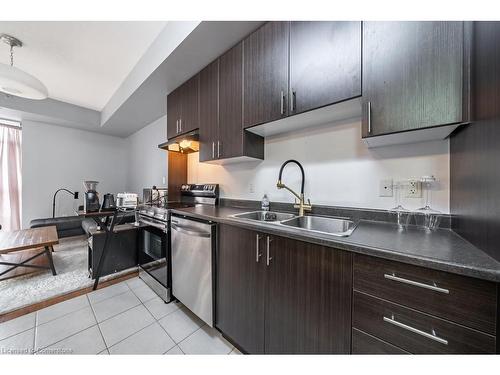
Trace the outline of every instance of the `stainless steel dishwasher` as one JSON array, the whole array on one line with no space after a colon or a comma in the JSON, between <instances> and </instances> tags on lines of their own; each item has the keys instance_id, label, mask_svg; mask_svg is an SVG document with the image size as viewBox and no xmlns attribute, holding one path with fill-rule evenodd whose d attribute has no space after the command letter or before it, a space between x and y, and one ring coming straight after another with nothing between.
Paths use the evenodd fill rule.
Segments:
<instances>
[{"instance_id":1,"label":"stainless steel dishwasher","mask_svg":"<svg viewBox=\"0 0 500 375\"><path fill-rule=\"evenodd\" d=\"M213 271L214 261L216 224L209 222L205 222L172 215L171 222L172 278L172 292L175 297L212 328L214 321L214 276Z\"/></svg>"}]
</instances>

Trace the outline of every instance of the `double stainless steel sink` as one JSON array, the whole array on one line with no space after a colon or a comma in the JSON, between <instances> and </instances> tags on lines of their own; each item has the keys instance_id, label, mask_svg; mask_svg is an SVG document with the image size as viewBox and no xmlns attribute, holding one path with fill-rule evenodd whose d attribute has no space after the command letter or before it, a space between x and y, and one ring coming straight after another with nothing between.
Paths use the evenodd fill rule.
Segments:
<instances>
[{"instance_id":1,"label":"double stainless steel sink","mask_svg":"<svg viewBox=\"0 0 500 375\"><path fill-rule=\"evenodd\" d=\"M286 213L269 211L253 211L239 214L231 215L231 217L239 219L262 222L272 223L285 226L296 229L301 231L318 233L340 237L345 237L350 236L356 227L356 223L350 219L319 216L298 216L290 213Z\"/></svg>"}]
</instances>

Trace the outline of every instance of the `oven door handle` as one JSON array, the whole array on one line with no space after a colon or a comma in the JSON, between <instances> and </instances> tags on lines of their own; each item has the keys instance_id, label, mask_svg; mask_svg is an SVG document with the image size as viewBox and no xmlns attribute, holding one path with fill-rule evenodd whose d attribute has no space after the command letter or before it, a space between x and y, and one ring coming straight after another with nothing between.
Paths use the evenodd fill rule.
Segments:
<instances>
[{"instance_id":1,"label":"oven door handle","mask_svg":"<svg viewBox=\"0 0 500 375\"><path fill-rule=\"evenodd\" d=\"M142 218L138 221L142 224L148 225L162 230L163 231L167 232L168 230L168 226L164 224L162 224L155 222L147 220L145 220Z\"/></svg>"},{"instance_id":2,"label":"oven door handle","mask_svg":"<svg viewBox=\"0 0 500 375\"><path fill-rule=\"evenodd\" d=\"M177 231L177 232L197 237L210 238L212 234L204 231L200 231L189 229L185 229L188 227L184 227L171 223L171 229Z\"/></svg>"}]
</instances>

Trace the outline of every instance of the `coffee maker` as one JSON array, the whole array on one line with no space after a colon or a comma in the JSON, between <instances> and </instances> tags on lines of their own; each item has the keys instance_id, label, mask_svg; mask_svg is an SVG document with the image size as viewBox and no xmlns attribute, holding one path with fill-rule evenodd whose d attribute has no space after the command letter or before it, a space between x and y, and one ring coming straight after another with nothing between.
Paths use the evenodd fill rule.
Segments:
<instances>
[{"instance_id":1,"label":"coffee maker","mask_svg":"<svg viewBox=\"0 0 500 375\"><path fill-rule=\"evenodd\" d=\"M96 188L99 181L84 181L84 186L86 191L84 198L84 212L88 213L91 212L98 212L100 208L99 197Z\"/></svg>"}]
</instances>

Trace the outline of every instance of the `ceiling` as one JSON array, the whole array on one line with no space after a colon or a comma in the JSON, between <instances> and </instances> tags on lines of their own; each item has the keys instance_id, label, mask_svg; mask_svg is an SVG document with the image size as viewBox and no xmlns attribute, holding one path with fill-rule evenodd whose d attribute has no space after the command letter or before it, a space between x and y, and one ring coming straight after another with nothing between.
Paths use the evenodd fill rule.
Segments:
<instances>
[{"instance_id":1,"label":"ceiling","mask_svg":"<svg viewBox=\"0 0 500 375\"><path fill-rule=\"evenodd\" d=\"M2 22L0 24L0 32L14 36L24 43L23 48L14 48L14 65L37 77L47 86L50 98L88 108L101 111L141 57L164 27L166 22L115 21L103 22ZM0 63L10 64L9 48L6 44L0 43Z\"/></svg>"}]
</instances>

